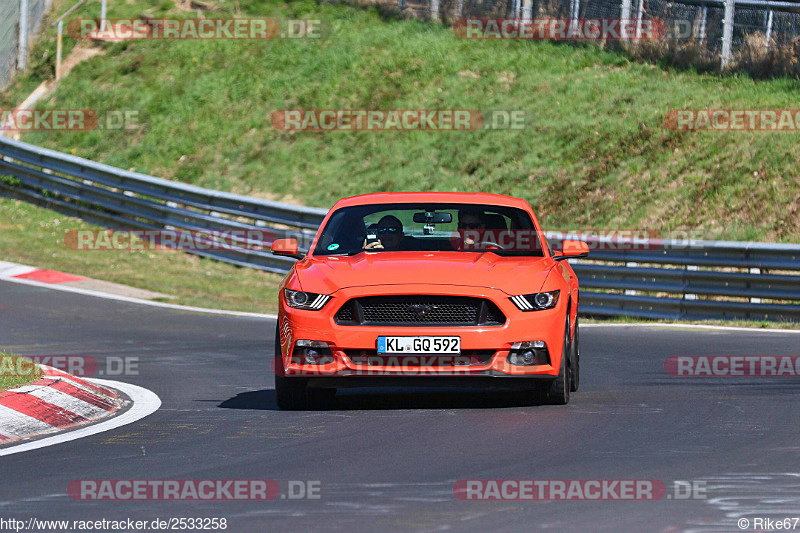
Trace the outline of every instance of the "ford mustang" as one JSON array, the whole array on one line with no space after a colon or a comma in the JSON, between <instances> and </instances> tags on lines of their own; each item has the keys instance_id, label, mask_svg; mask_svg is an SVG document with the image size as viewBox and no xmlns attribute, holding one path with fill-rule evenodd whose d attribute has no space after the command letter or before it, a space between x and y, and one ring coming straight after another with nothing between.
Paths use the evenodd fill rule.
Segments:
<instances>
[{"instance_id":1,"label":"ford mustang","mask_svg":"<svg viewBox=\"0 0 800 533\"><path fill-rule=\"evenodd\" d=\"M281 409L308 409L329 406L338 387L416 385L528 389L539 403L566 404L579 385L578 279L566 259L585 256L589 251L585 242L566 240L557 252L551 249L528 202L501 195L477 193L377 193L342 199L327 214L306 254L299 252L296 238L273 241L272 253L299 259L280 286L274 367L277 402Z\"/></svg>"}]
</instances>

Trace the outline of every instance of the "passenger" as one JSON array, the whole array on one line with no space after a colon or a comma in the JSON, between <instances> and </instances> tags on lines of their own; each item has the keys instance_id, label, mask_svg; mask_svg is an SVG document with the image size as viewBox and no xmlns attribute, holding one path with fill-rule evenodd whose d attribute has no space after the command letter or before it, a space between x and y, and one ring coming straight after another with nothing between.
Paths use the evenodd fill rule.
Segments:
<instances>
[{"instance_id":1,"label":"passenger","mask_svg":"<svg viewBox=\"0 0 800 533\"><path fill-rule=\"evenodd\" d=\"M377 230L379 241L370 243L364 242L363 248L366 250L380 250L382 249L390 251L400 250L404 237L403 226L400 220L394 216L388 215L381 218L377 225Z\"/></svg>"}]
</instances>

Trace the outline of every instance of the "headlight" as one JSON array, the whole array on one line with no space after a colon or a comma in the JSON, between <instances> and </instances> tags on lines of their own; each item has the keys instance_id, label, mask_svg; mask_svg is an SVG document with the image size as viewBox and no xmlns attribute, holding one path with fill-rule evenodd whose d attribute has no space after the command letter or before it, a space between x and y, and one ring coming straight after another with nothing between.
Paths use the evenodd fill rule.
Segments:
<instances>
[{"instance_id":1,"label":"headlight","mask_svg":"<svg viewBox=\"0 0 800 533\"><path fill-rule=\"evenodd\" d=\"M317 311L322 309L327 304L331 297L331 296L299 291L295 291L288 289L284 289L286 302L290 307L298 309L313 310Z\"/></svg>"},{"instance_id":2,"label":"headlight","mask_svg":"<svg viewBox=\"0 0 800 533\"><path fill-rule=\"evenodd\" d=\"M533 311L553 308L557 303L560 291L556 289L556 291L545 292L511 297L510 300L514 303L516 307L522 311Z\"/></svg>"}]
</instances>

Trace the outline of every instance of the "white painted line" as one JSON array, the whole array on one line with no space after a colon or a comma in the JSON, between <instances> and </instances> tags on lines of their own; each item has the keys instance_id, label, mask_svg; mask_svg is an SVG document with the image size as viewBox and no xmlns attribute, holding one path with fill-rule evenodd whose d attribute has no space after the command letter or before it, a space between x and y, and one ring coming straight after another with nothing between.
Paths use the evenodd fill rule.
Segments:
<instances>
[{"instance_id":1,"label":"white painted line","mask_svg":"<svg viewBox=\"0 0 800 533\"><path fill-rule=\"evenodd\" d=\"M609 324L587 323L580 323L581 328L589 328L596 327L600 328L613 327L633 327L656 328L661 328L684 329L688 328L695 329L703 329L757 333L763 332L766 333L791 333L800 334L800 329L783 329L761 328L753 328L729 326L723 326L680 323L621 323Z\"/></svg>"},{"instance_id":2,"label":"white painted line","mask_svg":"<svg viewBox=\"0 0 800 533\"><path fill-rule=\"evenodd\" d=\"M57 406L69 412L90 420L96 419L109 412L76 397L50 387L44 387L28 393L32 396Z\"/></svg>"},{"instance_id":3,"label":"white painted line","mask_svg":"<svg viewBox=\"0 0 800 533\"><path fill-rule=\"evenodd\" d=\"M12 277L26 274L40 269L37 268L19 265L8 267L0 270L0 276L5 277Z\"/></svg>"},{"instance_id":4,"label":"white painted line","mask_svg":"<svg viewBox=\"0 0 800 533\"><path fill-rule=\"evenodd\" d=\"M63 443L115 429L135 422L157 411L161 405L161 400L156 394L144 388L130 384L108 380L90 379L99 385L119 390L126 394L133 402L132 408L120 415L90 426L80 428L31 442L23 443L6 448L0 449L0 456L4 456L29 451Z\"/></svg>"},{"instance_id":5,"label":"white painted line","mask_svg":"<svg viewBox=\"0 0 800 533\"><path fill-rule=\"evenodd\" d=\"M156 307L185 311L224 315L242 317L272 319L278 319L276 315L212 309L157 302L136 298L117 295L79 288L60 285L47 284L31 280L15 278L8 278L0 275L0 280L28 285L97 297Z\"/></svg>"},{"instance_id":6,"label":"white painted line","mask_svg":"<svg viewBox=\"0 0 800 533\"><path fill-rule=\"evenodd\" d=\"M4 433L11 430L7 428L14 428L14 434L21 435L37 434L53 430L54 426L0 404L0 421L2 421L4 428Z\"/></svg>"},{"instance_id":7,"label":"white painted line","mask_svg":"<svg viewBox=\"0 0 800 533\"><path fill-rule=\"evenodd\" d=\"M223 310L178 305L135 298L66 286L49 284L23 279L6 277L3 266L10 265L27 268L31 271L37 268L0 261L0 280L68 292L156 307L179 310L212 314L277 320L277 315ZM581 327L651 327L674 328L690 328L729 331L756 332L787 333L800 333L800 330L765 328L754 328L727 326L701 325L678 323L635 323L601 324L591 323L593 324L581 324Z\"/></svg>"}]
</instances>

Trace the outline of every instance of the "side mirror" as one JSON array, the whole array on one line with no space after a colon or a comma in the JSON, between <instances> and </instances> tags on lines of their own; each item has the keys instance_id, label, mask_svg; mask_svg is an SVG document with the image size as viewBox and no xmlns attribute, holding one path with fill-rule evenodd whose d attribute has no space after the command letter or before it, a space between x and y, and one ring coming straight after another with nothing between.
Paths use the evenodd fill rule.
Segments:
<instances>
[{"instance_id":1,"label":"side mirror","mask_svg":"<svg viewBox=\"0 0 800 533\"><path fill-rule=\"evenodd\" d=\"M298 252L298 241L294 238L289 238L285 239L278 239L273 242L271 248L271 252L276 255L287 256L300 259L304 256Z\"/></svg>"},{"instance_id":2,"label":"side mirror","mask_svg":"<svg viewBox=\"0 0 800 533\"><path fill-rule=\"evenodd\" d=\"M554 257L555 260L560 260L572 258L584 257L589 254L589 248L587 242L572 240L565 240L562 244L562 251L560 255Z\"/></svg>"}]
</instances>

